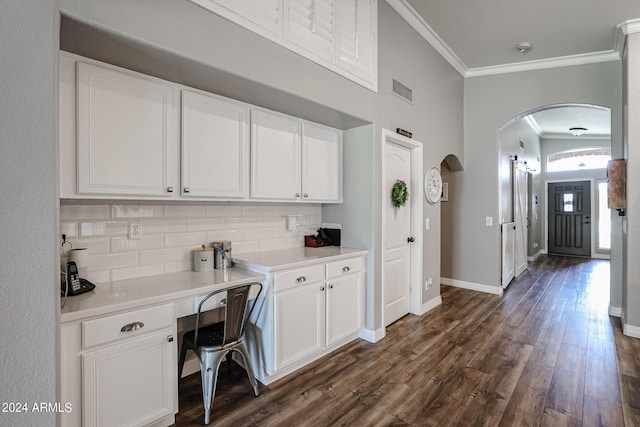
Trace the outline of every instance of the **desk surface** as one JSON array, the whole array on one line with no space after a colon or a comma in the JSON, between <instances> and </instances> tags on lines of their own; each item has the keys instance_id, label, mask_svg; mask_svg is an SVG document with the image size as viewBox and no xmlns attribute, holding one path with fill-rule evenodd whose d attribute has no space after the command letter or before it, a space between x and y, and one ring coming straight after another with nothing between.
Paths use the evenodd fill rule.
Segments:
<instances>
[{"instance_id":1,"label":"desk surface","mask_svg":"<svg viewBox=\"0 0 640 427\"><path fill-rule=\"evenodd\" d=\"M368 251L364 249L343 248L335 246L325 246L327 247L313 248L308 247L300 248L293 248L274 251L269 251L250 253L244 253L233 257L235 263L241 267L255 271L266 272L270 272L293 268L297 268L322 262L330 262L352 257L368 255Z\"/></svg>"},{"instance_id":2,"label":"desk surface","mask_svg":"<svg viewBox=\"0 0 640 427\"><path fill-rule=\"evenodd\" d=\"M209 272L179 272L96 284L96 290L73 297L68 297L65 306L61 311L61 323L69 322L91 317L167 302L198 295L238 284L265 281L265 276L250 272L237 267L220 270L216 270Z\"/></svg>"}]
</instances>

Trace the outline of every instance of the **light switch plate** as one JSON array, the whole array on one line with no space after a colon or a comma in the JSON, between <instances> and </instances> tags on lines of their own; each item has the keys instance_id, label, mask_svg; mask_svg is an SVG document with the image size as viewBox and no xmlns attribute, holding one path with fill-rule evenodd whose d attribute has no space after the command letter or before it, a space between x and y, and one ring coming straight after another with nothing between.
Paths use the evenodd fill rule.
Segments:
<instances>
[{"instance_id":1,"label":"light switch plate","mask_svg":"<svg viewBox=\"0 0 640 427\"><path fill-rule=\"evenodd\" d=\"M430 218L425 218L425 230L430 230Z\"/></svg>"},{"instance_id":2,"label":"light switch plate","mask_svg":"<svg viewBox=\"0 0 640 427\"><path fill-rule=\"evenodd\" d=\"M487 216L485 222L486 226L491 227L493 224L493 220L492 216Z\"/></svg>"}]
</instances>

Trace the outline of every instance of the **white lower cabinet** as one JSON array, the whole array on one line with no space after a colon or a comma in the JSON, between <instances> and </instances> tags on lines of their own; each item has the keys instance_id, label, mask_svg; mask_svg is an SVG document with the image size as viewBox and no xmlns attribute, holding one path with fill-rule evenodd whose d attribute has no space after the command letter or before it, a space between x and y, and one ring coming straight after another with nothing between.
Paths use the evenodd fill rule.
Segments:
<instances>
[{"instance_id":1,"label":"white lower cabinet","mask_svg":"<svg viewBox=\"0 0 640 427\"><path fill-rule=\"evenodd\" d=\"M70 404L73 411L59 415L59 423L62 427L149 426L168 426L174 423L174 415L177 411L177 358L176 323L173 304L167 304L84 320L61 324L61 401Z\"/></svg>"},{"instance_id":2,"label":"white lower cabinet","mask_svg":"<svg viewBox=\"0 0 640 427\"><path fill-rule=\"evenodd\" d=\"M273 314L273 334L274 362L273 373L291 366L304 364L305 359L310 360L356 337L364 324L364 295L365 283L364 258L353 258L333 263L321 264L296 270L286 270L274 274ZM322 279L318 281L316 272L321 266L324 271ZM339 264L342 268L338 270L332 264ZM291 283L283 283L283 278L287 278Z\"/></svg>"},{"instance_id":3,"label":"white lower cabinet","mask_svg":"<svg viewBox=\"0 0 640 427\"><path fill-rule=\"evenodd\" d=\"M82 355L83 417L83 426L144 426L156 420L174 413L174 396L176 392L176 354L172 331L169 329L143 338L89 352Z\"/></svg>"}]
</instances>

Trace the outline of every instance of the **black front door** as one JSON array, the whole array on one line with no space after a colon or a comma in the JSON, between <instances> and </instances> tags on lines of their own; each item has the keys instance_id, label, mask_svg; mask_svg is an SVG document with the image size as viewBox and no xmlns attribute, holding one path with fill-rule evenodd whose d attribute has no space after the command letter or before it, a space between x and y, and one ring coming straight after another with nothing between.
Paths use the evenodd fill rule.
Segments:
<instances>
[{"instance_id":1,"label":"black front door","mask_svg":"<svg viewBox=\"0 0 640 427\"><path fill-rule=\"evenodd\" d=\"M548 183L548 215L549 233L548 237L549 253L555 254L585 256L590 257L591 253L591 208L590 193L591 183L587 181L579 181L575 182Z\"/></svg>"}]
</instances>

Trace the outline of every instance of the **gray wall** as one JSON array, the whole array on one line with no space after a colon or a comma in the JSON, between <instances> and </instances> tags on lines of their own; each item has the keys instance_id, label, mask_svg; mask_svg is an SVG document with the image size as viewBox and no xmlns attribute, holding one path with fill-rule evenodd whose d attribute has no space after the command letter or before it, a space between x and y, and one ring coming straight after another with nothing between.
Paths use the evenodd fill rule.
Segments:
<instances>
[{"instance_id":1,"label":"gray wall","mask_svg":"<svg viewBox=\"0 0 640 427\"><path fill-rule=\"evenodd\" d=\"M415 139L424 143L424 169L440 165L442 158L451 153L463 159L462 117L463 107L463 78L445 61L384 1L378 0L378 22L379 92L375 93L251 33L185 0L139 0L133 3L114 0L59 0L60 10L71 20L82 24L63 28L64 48L102 60L208 90L266 107L335 126L374 123L373 139L364 145L360 169L346 171L345 178L352 176L362 187L360 191L371 195L371 201L349 212L328 205L323 212L327 220L349 223L360 217L371 226L345 232L350 240L370 243L372 272L367 289L367 300L373 301L374 313L367 313L367 329L381 328L381 270L379 245L381 238L381 129L401 127L412 131ZM423 277L433 277L436 285L440 276L440 207L424 204L424 215L431 218L431 231L425 232ZM391 94L391 86L393 77L414 90L414 103L410 104ZM108 32L108 37L96 38L81 34L84 25ZM439 287L434 285L421 299L427 301L439 295Z\"/></svg>"},{"instance_id":2,"label":"gray wall","mask_svg":"<svg viewBox=\"0 0 640 427\"><path fill-rule=\"evenodd\" d=\"M465 79L464 98L465 171L457 174L457 191L461 192L457 213L458 234L454 243L453 278L488 285L499 286L500 232L496 219L499 214L499 159L498 129L509 120L526 112L542 106L569 103L581 103L605 106L612 108L612 144L621 144L622 93L621 88L621 62L603 63L471 78ZM485 216L494 216L494 227L485 227ZM621 229L619 223L612 225L617 233ZM620 268L612 262L612 270Z\"/></svg>"},{"instance_id":3,"label":"gray wall","mask_svg":"<svg viewBox=\"0 0 640 427\"><path fill-rule=\"evenodd\" d=\"M626 248L624 253L626 269L624 273L624 282L622 304L623 317L626 323L636 328L640 328L640 264L637 259L640 251L640 193L640 122L638 118L640 114L640 32L627 37L626 77L625 94L627 116L625 118L625 142L627 157L627 220ZM636 329L635 334L639 333L640 329Z\"/></svg>"},{"instance_id":4,"label":"gray wall","mask_svg":"<svg viewBox=\"0 0 640 427\"><path fill-rule=\"evenodd\" d=\"M57 78L57 49L56 34L58 23L52 1L34 0L3 0L0 16L0 54L3 59L0 68L0 207L0 237L0 272L3 297L0 302L0 336L2 343L0 354L0 402L23 402L28 404L28 413L0 413L0 423L4 426L39 426L54 425L56 413L31 413L33 403L56 402L56 387L58 351L57 304L58 284L56 259L58 255L57 220L58 215L56 158L57 148L56 130Z\"/></svg>"}]
</instances>

